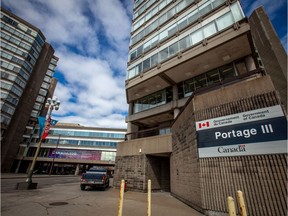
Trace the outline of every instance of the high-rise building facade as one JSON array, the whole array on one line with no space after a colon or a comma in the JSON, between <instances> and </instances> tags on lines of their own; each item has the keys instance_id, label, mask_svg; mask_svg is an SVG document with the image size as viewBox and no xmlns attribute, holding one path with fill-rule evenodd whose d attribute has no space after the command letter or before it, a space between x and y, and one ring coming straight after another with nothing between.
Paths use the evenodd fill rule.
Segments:
<instances>
[{"instance_id":1,"label":"high-rise building facade","mask_svg":"<svg viewBox=\"0 0 288 216\"><path fill-rule=\"evenodd\" d=\"M53 77L58 58L54 54L54 50L51 45L47 43L45 37L39 29L7 10L1 7L1 172L9 172L13 166L15 167L14 159L19 149L19 145L23 140L23 134L26 139L29 130L33 130L37 122L37 117L46 113L44 106L46 100L49 95L53 95L57 82Z\"/></svg>"},{"instance_id":2,"label":"high-rise building facade","mask_svg":"<svg viewBox=\"0 0 288 216\"><path fill-rule=\"evenodd\" d=\"M287 54L284 49L278 36L270 20L263 7L260 7L253 11L253 12L249 18L249 23L251 27L251 33L256 46L264 68L266 73L270 75L273 82L282 99L285 108L287 105Z\"/></svg>"},{"instance_id":3,"label":"high-rise building facade","mask_svg":"<svg viewBox=\"0 0 288 216\"><path fill-rule=\"evenodd\" d=\"M285 198L283 194L285 190L285 162L287 135L286 106L271 75L266 71L255 47L248 20L244 15L239 1L213 0L191 0L173 1L167 0L159 1L153 0L145 1L139 0L134 2L134 9L126 84L126 92L129 109L127 119L128 127L126 141L118 144L115 168L114 183L117 188L122 178L126 180L128 190L146 191L148 178L152 183L152 190L164 190L196 209L208 215L220 215L228 211L226 200L228 196L235 195L237 190L244 190L248 197L249 215L265 215L261 206L265 205L273 215L281 215L285 210ZM273 194L282 193L278 197L281 203L279 209L271 197L259 198L263 194ZM279 172L279 176L269 173L275 166ZM280 187L274 188L273 178L278 179Z\"/></svg>"}]
</instances>

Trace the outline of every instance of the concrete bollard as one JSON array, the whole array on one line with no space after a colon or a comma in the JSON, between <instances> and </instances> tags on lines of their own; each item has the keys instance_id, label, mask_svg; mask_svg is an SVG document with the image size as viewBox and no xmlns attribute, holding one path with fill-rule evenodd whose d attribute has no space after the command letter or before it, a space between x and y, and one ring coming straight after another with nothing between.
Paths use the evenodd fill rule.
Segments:
<instances>
[{"instance_id":1,"label":"concrete bollard","mask_svg":"<svg viewBox=\"0 0 288 216\"><path fill-rule=\"evenodd\" d=\"M242 191L238 190L237 193L237 198L240 209L240 212L241 216L247 216L247 213L244 201L244 199Z\"/></svg>"},{"instance_id":2,"label":"concrete bollard","mask_svg":"<svg viewBox=\"0 0 288 216\"><path fill-rule=\"evenodd\" d=\"M122 216L123 205L124 193L124 187L125 181L123 180L121 180L120 192L118 206L118 216Z\"/></svg>"},{"instance_id":3,"label":"concrete bollard","mask_svg":"<svg viewBox=\"0 0 288 216\"><path fill-rule=\"evenodd\" d=\"M148 183L148 188L147 199L148 205L147 212L147 216L151 216L151 181L149 178Z\"/></svg>"},{"instance_id":4,"label":"concrete bollard","mask_svg":"<svg viewBox=\"0 0 288 216\"><path fill-rule=\"evenodd\" d=\"M227 199L228 204L228 208L229 216L236 216L236 210L234 201L233 197L229 196Z\"/></svg>"}]
</instances>

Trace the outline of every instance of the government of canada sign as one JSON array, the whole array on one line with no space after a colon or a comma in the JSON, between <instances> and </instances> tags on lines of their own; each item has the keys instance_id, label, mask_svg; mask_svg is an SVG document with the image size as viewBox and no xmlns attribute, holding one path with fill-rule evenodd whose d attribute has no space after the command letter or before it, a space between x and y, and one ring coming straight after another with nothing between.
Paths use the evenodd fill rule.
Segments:
<instances>
[{"instance_id":1,"label":"government of canada sign","mask_svg":"<svg viewBox=\"0 0 288 216\"><path fill-rule=\"evenodd\" d=\"M231 115L196 122L196 126L198 147L199 158L212 157L238 156L245 155L269 154L286 153L287 151L287 120L280 106L279 105L269 107Z\"/></svg>"}]
</instances>

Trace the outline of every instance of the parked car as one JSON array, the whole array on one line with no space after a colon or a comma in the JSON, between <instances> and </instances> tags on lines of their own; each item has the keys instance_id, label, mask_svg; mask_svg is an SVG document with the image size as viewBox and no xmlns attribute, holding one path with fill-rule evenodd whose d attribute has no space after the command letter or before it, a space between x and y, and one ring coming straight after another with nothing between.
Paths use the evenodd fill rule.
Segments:
<instances>
[{"instance_id":1,"label":"parked car","mask_svg":"<svg viewBox=\"0 0 288 216\"><path fill-rule=\"evenodd\" d=\"M105 188L109 187L109 179L107 169L95 167L91 167L87 172L82 174L80 181L80 189L83 190L88 186L92 188L102 188L104 191L105 189Z\"/></svg>"}]
</instances>

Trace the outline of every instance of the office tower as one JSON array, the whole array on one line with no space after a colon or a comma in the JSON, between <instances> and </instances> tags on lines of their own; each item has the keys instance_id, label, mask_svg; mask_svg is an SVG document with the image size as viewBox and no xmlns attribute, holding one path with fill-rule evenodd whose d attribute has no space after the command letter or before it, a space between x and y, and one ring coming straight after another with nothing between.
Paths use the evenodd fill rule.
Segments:
<instances>
[{"instance_id":1,"label":"office tower","mask_svg":"<svg viewBox=\"0 0 288 216\"><path fill-rule=\"evenodd\" d=\"M286 161L287 147L287 121L285 116L286 110L272 77L272 73L265 70L254 46L258 42L253 40L248 20L244 15L239 1L213 0L191 0L173 1L139 0L134 2L134 10L126 82L126 92L129 109L127 119L128 127L126 141L118 144L115 168L114 185L119 188L121 179L126 179L127 190L147 191L147 180L151 179L153 191L170 191L171 194L192 207L208 215L220 215L227 211L226 197L236 194L238 189L246 193L249 215L266 215L262 207L266 206L271 215L281 215L285 214L286 186L285 173L287 169ZM273 194L268 197L260 198L264 194ZM279 174L270 171L275 169L279 170ZM275 197L279 198L279 205L275 201ZM275 189L274 184L280 186Z\"/></svg>"},{"instance_id":2,"label":"office tower","mask_svg":"<svg viewBox=\"0 0 288 216\"><path fill-rule=\"evenodd\" d=\"M265 72L270 75L273 82L282 99L283 106L287 108L287 54L284 49L278 36L272 24L263 7L260 7L253 11L253 12L249 18L249 23L251 27L251 33L261 60L265 69Z\"/></svg>"},{"instance_id":3,"label":"office tower","mask_svg":"<svg viewBox=\"0 0 288 216\"><path fill-rule=\"evenodd\" d=\"M23 135L37 123L37 118L40 112L44 112L44 105L49 91L53 90L49 94L53 94L54 88L52 82L56 84L55 80L53 81L53 76L58 59L54 54L54 50L50 44L46 42L46 39L39 29L4 8L1 7L1 172L8 172L11 170L15 157L19 149L19 145L23 139Z\"/></svg>"}]
</instances>

